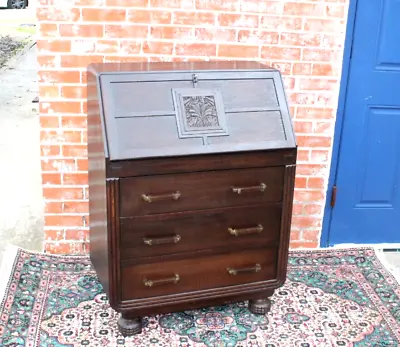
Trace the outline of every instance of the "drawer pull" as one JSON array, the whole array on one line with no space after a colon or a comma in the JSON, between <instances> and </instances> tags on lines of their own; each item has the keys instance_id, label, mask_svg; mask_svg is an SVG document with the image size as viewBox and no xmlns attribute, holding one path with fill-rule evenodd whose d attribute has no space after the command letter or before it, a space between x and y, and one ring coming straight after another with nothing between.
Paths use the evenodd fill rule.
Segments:
<instances>
[{"instance_id":1,"label":"drawer pull","mask_svg":"<svg viewBox=\"0 0 400 347\"><path fill-rule=\"evenodd\" d=\"M164 244L176 243L180 242L181 238L182 237L178 234L176 234L176 235L168 237L150 238L143 238L143 242L148 245L150 246Z\"/></svg>"},{"instance_id":2,"label":"drawer pull","mask_svg":"<svg viewBox=\"0 0 400 347\"><path fill-rule=\"evenodd\" d=\"M242 192L246 192L257 191L264 192L267 186L263 183L261 183L261 184L257 186L243 187L233 187L232 190L234 193L241 194Z\"/></svg>"},{"instance_id":3,"label":"drawer pull","mask_svg":"<svg viewBox=\"0 0 400 347\"><path fill-rule=\"evenodd\" d=\"M178 190L174 193L161 195L152 195L142 194L142 198L145 202L149 202L150 203L154 201L161 200L169 200L174 199L172 200L177 200L180 198L181 194Z\"/></svg>"},{"instance_id":4,"label":"drawer pull","mask_svg":"<svg viewBox=\"0 0 400 347\"><path fill-rule=\"evenodd\" d=\"M227 272L231 275L237 275L243 273L256 273L261 271L261 269L262 269L260 264L255 264L255 266L251 267L236 269L231 268L227 268Z\"/></svg>"},{"instance_id":5,"label":"drawer pull","mask_svg":"<svg viewBox=\"0 0 400 347\"><path fill-rule=\"evenodd\" d=\"M172 284L176 284L179 282L180 278L181 277L177 274L174 274L174 277L161 279L155 280L149 280L145 278L143 281L145 286L148 287L152 287L155 285Z\"/></svg>"},{"instance_id":6,"label":"drawer pull","mask_svg":"<svg viewBox=\"0 0 400 347\"><path fill-rule=\"evenodd\" d=\"M251 234L260 233L263 231L263 227L260 223L257 227L245 228L236 229L234 228L228 228L229 233L234 236L247 235Z\"/></svg>"}]
</instances>

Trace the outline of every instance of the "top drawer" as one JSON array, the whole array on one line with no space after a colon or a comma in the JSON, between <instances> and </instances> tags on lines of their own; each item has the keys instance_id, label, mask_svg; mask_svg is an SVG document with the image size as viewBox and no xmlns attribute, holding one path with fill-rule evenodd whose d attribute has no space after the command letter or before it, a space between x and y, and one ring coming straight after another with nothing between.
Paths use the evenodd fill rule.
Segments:
<instances>
[{"instance_id":1,"label":"top drawer","mask_svg":"<svg viewBox=\"0 0 400 347\"><path fill-rule=\"evenodd\" d=\"M282 200L283 189L284 167L270 167L263 168L192 173L185 174L163 175L121 179L120 186L121 205L120 210L120 216L125 217L152 214L225 207L272 202L278 202Z\"/></svg>"}]
</instances>

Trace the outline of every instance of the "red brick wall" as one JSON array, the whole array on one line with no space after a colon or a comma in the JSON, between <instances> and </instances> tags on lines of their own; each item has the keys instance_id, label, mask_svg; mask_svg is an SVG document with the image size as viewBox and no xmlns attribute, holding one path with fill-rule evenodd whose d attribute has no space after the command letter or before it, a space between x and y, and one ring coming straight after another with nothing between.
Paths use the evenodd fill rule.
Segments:
<instances>
[{"instance_id":1,"label":"red brick wall","mask_svg":"<svg viewBox=\"0 0 400 347\"><path fill-rule=\"evenodd\" d=\"M299 149L291 247L316 247L319 242L329 167L335 114L336 110L348 2L337 0L299 2L295 1L217 0L71 0L67 1L39 0L37 12L39 31L38 31L41 145L45 215L46 251L58 253L80 253L88 250L88 211L85 80L86 65L92 62L136 61L163 61L201 59L248 59L261 61L280 69L284 75L299 145Z\"/></svg>"}]
</instances>

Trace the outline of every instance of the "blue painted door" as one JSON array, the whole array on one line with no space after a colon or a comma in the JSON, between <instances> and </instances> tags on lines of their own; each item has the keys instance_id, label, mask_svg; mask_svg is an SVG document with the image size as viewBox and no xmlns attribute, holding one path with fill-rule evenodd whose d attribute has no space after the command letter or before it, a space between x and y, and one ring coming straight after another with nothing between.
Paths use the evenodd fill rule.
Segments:
<instances>
[{"instance_id":1,"label":"blue painted door","mask_svg":"<svg viewBox=\"0 0 400 347\"><path fill-rule=\"evenodd\" d=\"M400 242L400 0L358 0L354 30L352 53L344 112L342 135L340 145L336 181L337 193L335 206L333 207L328 241L330 245L341 243L389 243Z\"/></svg>"}]
</instances>

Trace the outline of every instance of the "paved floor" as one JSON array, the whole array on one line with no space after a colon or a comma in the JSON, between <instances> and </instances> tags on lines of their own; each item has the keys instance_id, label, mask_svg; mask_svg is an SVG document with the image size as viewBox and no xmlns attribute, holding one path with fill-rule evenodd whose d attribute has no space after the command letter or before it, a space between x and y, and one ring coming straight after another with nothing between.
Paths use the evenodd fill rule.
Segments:
<instances>
[{"instance_id":1,"label":"paved floor","mask_svg":"<svg viewBox=\"0 0 400 347\"><path fill-rule=\"evenodd\" d=\"M39 123L37 105L32 103L33 98L37 95L37 68L36 45L21 57L13 67L0 73L0 161L1 165L0 180L0 251L7 241L17 246L33 250L41 250L43 242L43 203L41 181L40 152L39 141Z\"/></svg>"}]
</instances>

